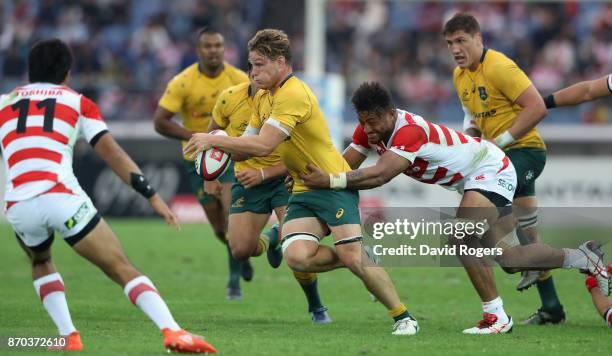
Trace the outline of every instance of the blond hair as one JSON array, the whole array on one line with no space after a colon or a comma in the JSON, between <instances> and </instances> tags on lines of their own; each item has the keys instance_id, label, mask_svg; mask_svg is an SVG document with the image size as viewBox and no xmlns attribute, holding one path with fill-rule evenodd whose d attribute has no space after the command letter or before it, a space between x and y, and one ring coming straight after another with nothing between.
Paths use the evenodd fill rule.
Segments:
<instances>
[{"instance_id":1,"label":"blond hair","mask_svg":"<svg viewBox=\"0 0 612 356\"><path fill-rule=\"evenodd\" d=\"M284 31L276 29L264 29L259 31L248 41L248 50L257 52L271 60L276 60L278 57L283 56L288 64L290 64L292 57L289 38Z\"/></svg>"}]
</instances>

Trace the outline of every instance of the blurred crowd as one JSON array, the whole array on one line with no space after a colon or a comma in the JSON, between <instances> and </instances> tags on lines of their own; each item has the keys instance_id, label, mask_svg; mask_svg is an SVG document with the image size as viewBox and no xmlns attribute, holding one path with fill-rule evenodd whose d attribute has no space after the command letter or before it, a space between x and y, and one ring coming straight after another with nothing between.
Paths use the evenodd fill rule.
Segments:
<instances>
[{"instance_id":1,"label":"blurred crowd","mask_svg":"<svg viewBox=\"0 0 612 356\"><path fill-rule=\"evenodd\" d=\"M329 0L326 6L327 35L326 70L343 74L347 82L347 119L351 119L348 101L351 92L362 80L379 80L391 89L398 106L425 113L433 119L456 118L460 111L451 80L454 65L440 32L444 22L458 10L471 11L480 21L486 46L502 51L517 62L544 95L578 80L594 78L612 72L612 4L604 2L473 2L467 3L435 2ZM194 33L199 27L212 26L224 33L226 44L226 60L242 68L246 68L246 43L257 29L267 27L283 28L292 38L295 71L303 70L304 0L256 0L15 0L2 2L0 9L1 24L0 43L1 84L3 93L26 81L26 60L28 48L41 38L58 37L70 43L76 61L71 74L71 86L96 100L107 119L133 120L150 119L168 80L183 68L197 60L194 49ZM600 105L582 110L579 117L554 116L553 120L598 122L607 120L609 107Z\"/></svg>"}]
</instances>

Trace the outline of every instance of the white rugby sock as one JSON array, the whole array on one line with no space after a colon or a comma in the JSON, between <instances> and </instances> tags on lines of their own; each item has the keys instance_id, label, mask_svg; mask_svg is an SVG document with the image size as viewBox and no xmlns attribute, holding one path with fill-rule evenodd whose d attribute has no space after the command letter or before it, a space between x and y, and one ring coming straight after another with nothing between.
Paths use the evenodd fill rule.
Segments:
<instances>
[{"instance_id":1,"label":"white rugby sock","mask_svg":"<svg viewBox=\"0 0 612 356\"><path fill-rule=\"evenodd\" d=\"M139 276L130 281L125 285L124 290L125 295L129 298L132 303L137 306L157 325L159 329L169 328L171 330L176 331L181 329L175 321L164 300L161 298L151 280L145 276Z\"/></svg>"},{"instance_id":2,"label":"white rugby sock","mask_svg":"<svg viewBox=\"0 0 612 356\"><path fill-rule=\"evenodd\" d=\"M65 295L63 282L59 273L56 272L39 278L33 281L34 287L45 308L57 327L60 335L65 336L69 335L76 330L72 322Z\"/></svg>"},{"instance_id":3,"label":"white rugby sock","mask_svg":"<svg viewBox=\"0 0 612 356\"><path fill-rule=\"evenodd\" d=\"M498 322L503 323L508 323L509 319L503 307L503 302L500 296L488 302L483 302L482 305L484 313L487 313L496 315L498 319Z\"/></svg>"}]
</instances>

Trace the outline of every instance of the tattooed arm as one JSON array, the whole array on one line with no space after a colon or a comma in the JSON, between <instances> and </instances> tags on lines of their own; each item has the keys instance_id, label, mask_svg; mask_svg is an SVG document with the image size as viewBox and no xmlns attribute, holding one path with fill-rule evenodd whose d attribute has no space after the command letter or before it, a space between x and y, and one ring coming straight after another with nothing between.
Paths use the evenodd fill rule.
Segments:
<instances>
[{"instance_id":1,"label":"tattooed arm","mask_svg":"<svg viewBox=\"0 0 612 356\"><path fill-rule=\"evenodd\" d=\"M341 173L328 174L318 168L311 165L306 166L310 173L299 175L306 186L310 188L327 189L343 189L347 188L352 189L371 189L383 185L407 169L412 163L400 155L387 150L378 160L377 163L373 166Z\"/></svg>"}]
</instances>

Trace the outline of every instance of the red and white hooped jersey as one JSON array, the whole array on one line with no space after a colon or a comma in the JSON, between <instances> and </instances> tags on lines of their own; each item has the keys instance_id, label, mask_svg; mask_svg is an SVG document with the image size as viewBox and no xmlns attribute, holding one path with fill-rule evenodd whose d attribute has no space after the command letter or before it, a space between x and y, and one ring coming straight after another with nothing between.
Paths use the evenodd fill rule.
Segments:
<instances>
[{"instance_id":1,"label":"red and white hooped jersey","mask_svg":"<svg viewBox=\"0 0 612 356\"><path fill-rule=\"evenodd\" d=\"M370 145L366 134L362 126L358 125L353 134L353 140L350 147L365 155L373 148L380 156L388 150L403 157L413 164L403 173L423 183L442 185L451 189L456 189L460 187L464 179L486 165L498 165L503 161L502 170L510 163L503 151L490 142L469 136L441 125L432 123L417 115L397 109L397 117L394 130L388 142L380 142L375 145Z\"/></svg>"},{"instance_id":2,"label":"red and white hooped jersey","mask_svg":"<svg viewBox=\"0 0 612 356\"><path fill-rule=\"evenodd\" d=\"M46 83L33 83L16 89L0 98L0 142L6 174L6 184L5 201L10 202L25 200L49 191L70 193L81 190L72 168L73 147L78 137L83 137L92 144L108 130L97 106L93 101L65 86Z\"/></svg>"}]
</instances>

